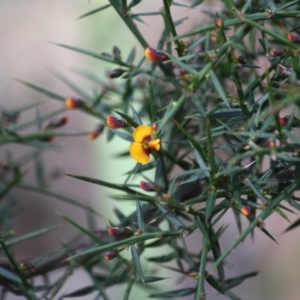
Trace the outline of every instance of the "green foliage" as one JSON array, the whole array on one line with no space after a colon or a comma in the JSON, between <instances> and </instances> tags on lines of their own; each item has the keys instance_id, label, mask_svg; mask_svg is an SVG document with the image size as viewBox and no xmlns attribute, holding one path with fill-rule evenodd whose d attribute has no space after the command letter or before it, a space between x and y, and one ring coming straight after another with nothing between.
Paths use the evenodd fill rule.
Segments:
<instances>
[{"instance_id":1,"label":"green foliage","mask_svg":"<svg viewBox=\"0 0 300 300\"><path fill-rule=\"evenodd\" d=\"M93 284L66 294L63 298L75 298L95 292L104 299L110 299L106 288L126 283L126 289L119 299L131 299L132 288L140 285L146 290L152 282L166 281L164 290L158 291L149 288L149 298L176 299L193 294L196 299L206 299L207 284L230 299L241 299L230 290L259 273L251 271L231 279L226 276L226 257L257 228L276 242L271 233L266 230L264 221L274 213L289 221L287 213L300 210L299 199L294 193L299 187L300 157L300 139L295 131L300 125L300 121L293 112L287 117L282 115L285 109L295 111L300 105L300 87L298 18L300 14L300 1L224 1L225 7L222 11L206 10L207 20L178 36L177 29L186 19L174 20L171 12L175 5L185 13L186 2L163 1L161 11L135 14L134 9L143 1L110 0L106 4L79 17L85 18L108 9L114 9L142 47L146 49L149 45L134 22L159 14L164 22L158 46L150 56L151 64L146 63L145 57L138 57L134 47L125 61L121 48L115 47L111 53L101 53L63 44L55 44L119 67L110 78L121 77L115 85L108 85L93 96L57 71L52 72L80 95L83 99L70 99L65 108L42 115L35 104L2 113L0 145L16 143L33 147L31 158L35 160L39 181L35 187L21 183L26 174L22 162L13 163L9 160L1 166L1 220L3 231L1 241L1 254L7 258L7 263L0 266L0 281L4 296L7 291L30 299L53 299L76 268L84 268L92 280ZM132 167L123 183L119 183L72 174L65 174L76 180L107 187L121 194L113 195L112 199L133 201L137 210L129 216L117 208L115 213L119 221L110 232L111 236L104 230L96 235L66 215L58 214L93 242L83 247L70 243L63 246L63 252L51 253L40 263L32 262L25 266L16 261L11 246L55 229L61 225L53 225L16 238L11 235L10 219L14 211L8 200L15 187L36 191L81 208L91 214L98 214L95 209L65 195L54 192L44 185L44 174L40 153L53 145L52 139L59 136L90 135L94 138L102 133L102 128L95 132L65 132L55 128L59 120L47 126L45 122L53 119L71 106L85 114L98 118L102 125L110 114L112 123L107 122L104 132L108 139L122 139L129 144L139 143L146 155L151 155L150 162L144 165L132 161ZM182 278L191 277L195 279L191 286L176 289L175 279L152 276L145 267L149 261L159 267L166 262L174 263L169 269L180 273ZM231 243L224 250L220 238L227 228L218 224L229 210L235 217L232 221L240 231L238 236L232 236ZM33 278L64 266L66 272L55 283L35 286ZM53 99L64 102L67 97L26 81L17 81ZM141 143L132 132L140 128L141 124L152 126L152 138L148 134ZM36 119L16 124L18 115L28 110L35 110ZM147 170L153 170L154 177L140 187L132 183L132 177L145 180ZM186 242L186 237L197 233L203 236L191 250ZM116 105L106 101L108 93L114 93L119 100ZM202 8L202 1L193 0L189 9ZM119 158L120 164L124 156L135 156L125 148ZM28 134L19 131L35 125L36 129ZM289 231L300 225L298 220L285 229ZM159 139L160 149L152 149L150 145ZM241 224L243 217L248 219L248 225L243 229ZM123 256L122 251L129 248L130 258ZM168 246L169 251L161 253L160 246ZM145 258L145 252L151 248L151 257ZM132 228L123 233L121 226ZM101 275L95 271L97 267L102 269ZM108 264L104 258L115 261Z\"/></svg>"}]
</instances>

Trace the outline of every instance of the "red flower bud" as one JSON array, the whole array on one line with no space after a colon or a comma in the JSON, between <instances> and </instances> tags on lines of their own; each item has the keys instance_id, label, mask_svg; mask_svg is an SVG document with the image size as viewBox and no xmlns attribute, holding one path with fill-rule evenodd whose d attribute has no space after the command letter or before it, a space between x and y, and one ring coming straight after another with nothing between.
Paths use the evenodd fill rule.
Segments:
<instances>
[{"instance_id":1,"label":"red flower bud","mask_svg":"<svg viewBox=\"0 0 300 300\"><path fill-rule=\"evenodd\" d=\"M125 71L126 73L126 71L120 68L116 68L118 69L115 69L111 71L108 73L108 77L114 79L112 78L117 78L121 76Z\"/></svg>"},{"instance_id":2,"label":"red flower bud","mask_svg":"<svg viewBox=\"0 0 300 300\"><path fill-rule=\"evenodd\" d=\"M152 192L157 190L157 186L153 183L150 182L140 181L140 186L142 190L143 188L143 190L148 192Z\"/></svg>"},{"instance_id":3,"label":"red flower bud","mask_svg":"<svg viewBox=\"0 0 300 300\"><path fill-rule=\"evenodd\" d=\"M88 134L88 138L92 140L96 139L103 131L104 129L104 125L102 124L98 124L94 130Z\"/></svg>"},{"instance_id":4,"label":"red flower bud","mask_svg":"<svg viewBox=\"0 0 300 300\"><path fill-rule=\"evenodd\" d=\"M289 118L287 117L279 117L279 123L283 126L285 126L288 122Z\"/></svg>"},{"instance_id":5,"label":"red flower bud","mask_svg":"<svg viewBox=\"0 0 300 300\"><path fill-rule=\"evenodd\" d=\"M133 234L133 230L129 227L123 226L119 226L121 227L111 227L107 229L108 232L111 236L116 237L122 237L129 236Z\"/></svg>"},{"instance_id":6,"label":"red flower bud","mask_svg":"<svg viewBox=\"0 0 300 300\"><path fill-rule=\"evenodd\" d=\"M119 251L116 249L114 249L106 253L104 257L105 257L106 261L107 259L108 261L113 259L118 255Z\"/></svg>"},{"instance_id":7,"label":"red flower bud","mask_svg":"<svg viewBox=\"0 0 300 300\"><path fill-rule=\"evenodd\" d=\"M270 48L270 52L269 50L271 56L274 57L279 57L283 55L286 51L286 49L279 47L275 47L271 49Z\"/></svg>"},{"instance_id":8,"label":"red flower bud","mask_svg":"<svg viewBox=\"0 0 300 300\"><path fill-rule=\"evenodd\" d=\"M158 62L160 62L166 60L167 58L166 54L162 51L160 51L150 47L147 47L144 54L147 59L151 61Z\"/></svg>"},{"instance_id":9,"label":"red flower bud","mask_svg":"<svg viewBox=\"0 0 300 300\"><path fill-rule=\"evenodd\" d=\"M46 129L48 129L57 128L65 125L68 121L68 116L63 116L63 117L55 119L49 120L51 121L47 124Z\"/></svg>"},{"instance_id":10,"label":"red flower bud","mask_svg":"<svg viewBox=\"0 0 300 300\"><path fill-rule=\"evenodd\" d=\"M300 42L300 35L296 34L298 33L293 32L289 32L287 36L288 36L288 40L292 42L292 43L299 44Z\"/></svg>"},{"instance_id":11,"label":"red flower bud","mask_svg":"<svg viewBox=\"0 0 300 300\"><path fill-rule=\"evenodd\" d=\"M83 107L85 104L85 102L84 101L80 99L76 99L71 97L67 97L65 101L65 103L66 107L70 109L79 108Z\"/></svg>"},{"instance_id":12,"label":"red flower bud","mask_svg":"<svg viewBox=\"0 0 300 300\"><path fill-rule=\"evenodd\" d=\"M243 215L248 216L251 214L251 207L249 206L245 206L241 207L240 211Z\"/></svg>"},{"instance_id":13,"label":"red flower bud","mask_svg":"<svg viewBox=\"0 0 300 300\"><path fill-rule=\"evenodd\" d=\"M117 118L112 115L108 115L106 121L107 121L107 125L112 128L121 128L127 126L127 124L126 120Z\"/></svg>"}]
</instances>

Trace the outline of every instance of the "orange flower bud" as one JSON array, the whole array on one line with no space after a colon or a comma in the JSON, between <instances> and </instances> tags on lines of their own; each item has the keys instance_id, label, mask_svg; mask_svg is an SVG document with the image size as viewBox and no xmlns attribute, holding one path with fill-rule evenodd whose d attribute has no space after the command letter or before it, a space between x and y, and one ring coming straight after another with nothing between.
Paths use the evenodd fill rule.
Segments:
<instances>
[{"instance_id":1,"label":"orange flower bud","mask_svg":"<svg viewBox=\"0 0 300 300\"><path fill-rule=\"evenodd\" d=\"M127 126L127 124L126 120L117 118L116 117L112 115L108 115L106 121L107 121L107 125L112 128L121 128Z\"/></svg>"},{"instance_id":2,"label":"orange flower bud","mask_svg":"<svg viewBox=\"0 0 300 300\"><path fill-rule=\"evenodd\" d=\"M292 42L292 43L299 44L300 42L300 35L296 34L298 33L293 32L289 32L287 36L288 36L288 40Z\"/></svg>"},{"instance_id":3,"label":"orange flower bud","mask_svg":"<svg viewBox=\"0 0 300 300\"><path fill-rule=\"evenodd\" d=\"M269 52L272 57L279 57L283 55L286 51L286 49L279 47L275 47L271 49L270 50Z\"/></svg>"},{"instance_id":4,"label":"orange flower bud","mask_svg":"<svg viewBox=\"0 0 300 300\"><path fill-rule=\"evenodd\" d=\"M79 108L83 107L85 104L85 102L84 101L80 99L76 99L71 97L67 97L65 101L65 103L66 107L70 109Z\"/></svg>"},{"instance_id":5,"label":"orange flower bud","mask_svg":"<svg viewBox=\"0 0 300 300\"><path fill-rule=\"evenodd\" d=\"M65 125L68 121L68 116L63 116L63 117L55 119L50 120L50 121L45 128L48 129L57 128Z\"/></svg>"},{"instance_id":6,"label":"orange flower bud","mask_svg":"<svg viewBox=\"0 0 300 300\"><path fill-rule=\"evenodd\" d=\"M266 142L266 146L269 148L274 148L275 146L275 144L273 140L269 140Z\"/></svg>"},{"instance_id":7,"label":"orange flower bud","mask_svg":"<svg viewBox=\"0 0 300 300\"><path fill-rule=\"evenodd\" d=\"M238 57L238 62L243 65L247 63L247 58L244 56L242 55Z\"/></svg>"},{"instance_id":8,"label":"orange flower bud","mask_svg":"<svg viewBox=\"0 0 300 300\"><path fill-rule=\"evenodd\" d=\"M126 73L126 71L120 68L116 68L118 69L115 69L111 71L108 73L108 77L113 79L116 78L120 77L125 71Z\"/></svg>"},{"instance_id":9,"label":"orange flower bud","mask_svg":"<svg viewBox=\"0 0 300 300\"><path fill-rule=\"evenodd\" d=\"M94 130L88 134L88 138L92 140L96 139L103 131L104 129L104 125L102 124L98 124Z\"/></svg>"},{"instance_id":10,"label":"orange flower bud","mask_svg":"<svg viewBox=\"0 0 300 300\"><path fill-rule=\"evenodd\" d=\"M113 259L118 255L119 251L116 249L114 249L106 253L104 257L105 257L106 261L107 259L108 261Z\"/></svg>"},{"instance_id":11,"label":"orange flower bud","mask_svg":"<svg viewBox=\"0 0 300 300\"><path fill-rule=\"evenodd\" d=\"M150 182L140 181L140 186L142 190L143 188L143 190L148 192L152 192L157 190L157 186L153 183Z\"/></svg>"},{"instance_id":12,"label":"orange flower bud","mask_svg":"<svg viewBox=\"0 0 300 300\"><path fill-rule=\"evenodd\" d=\"M211 35L211 38L210 36L211 41L215 43L216 42L218 41L218 37L215 35Z\"/></svg>"},{"instance_id":13,"label":"orange flower bud","mask_svg":"<svg viewBox=\"0 0 300 300\"><path fill-rule=\"evenodd\" d=\"M111 227L107 229L108 232L111 236L116 237L122 237L129 236L133 234L133 230L129 227L123 226L119 226L121 227Z\"/></svg>"},{"instance_id":14,"label":"orange flower bud","mask_svg":"<svg viewBox=\"0 0 300 300\"><path fill-rule=\"evenodd\" d=\"M240 211L243 215L248 216L251 214L251 207L249 206L245 206L241 207Z\"/></svg>"},{"instance_id":15,"label":"orange flower bud","mask_svg":"<svg viewBox=\"0 0 300 300\"><path fill-rule=\"evenodd\" d=\"M144 54L147 59L151 61L158 62L160 62L166 60L167 58L166 54L162 51L160 51L150 47L147 47Z\"/></svg>"},{"instance_id":16,"label":"orange flower bud","mask_svg":"<svg viewBox=\"0 0 300 300\"><path fill-rule=\"evenodd\" d=\"M219 28L222 28L224 24L222 19L218 18L215 20L215 26Z\"/></svg>"}]
</instances>

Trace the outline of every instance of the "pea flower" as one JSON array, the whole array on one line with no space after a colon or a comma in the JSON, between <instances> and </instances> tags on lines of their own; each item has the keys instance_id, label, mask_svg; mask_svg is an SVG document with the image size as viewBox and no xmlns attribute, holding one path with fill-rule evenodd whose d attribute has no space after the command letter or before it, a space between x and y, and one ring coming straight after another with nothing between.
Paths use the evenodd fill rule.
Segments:
<instances>
[{"instance_id":1,"label":"pea flower","mask_svg":"<svg viewBox=\"0 0 300 300\"><path fill-rule=\"evenodd\" d=\"M155 126L153 127L145 125L140 125L134 130L133 135L134 143L133 141L130 145L130 154L134 160L135 160L139 163L144 164L148 163L150 159L150 153L154 151L159 151L160 149L160 139L157 138L153 139L152 136L154 133L156 128Z\"/></svg>"}]
</instances>

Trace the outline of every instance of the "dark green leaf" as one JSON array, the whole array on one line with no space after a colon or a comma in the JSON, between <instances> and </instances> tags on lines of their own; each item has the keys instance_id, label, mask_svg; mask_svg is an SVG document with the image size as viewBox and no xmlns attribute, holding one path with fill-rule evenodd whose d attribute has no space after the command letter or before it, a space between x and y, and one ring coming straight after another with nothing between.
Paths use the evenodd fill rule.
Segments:
<instances>
[{"instance_id":1,"label":"dark green leaf","mask_svg":"<svg viewBox=\"0 0 300 300\"><path fill-rule=\"evenodd\" d=\"M87 13L78 17L78 19L82 19L83 18L94 14L101 11L106 9L107 8L111 6L111 4L106 4L108 5L104 5Z\"/></svg>"},{"instance_id":2,"label":"dark green leaf","mask_svg":"<svg viewBox=\"0 0 300 300\"><path fill-rule=\"evenodd\" d=\"M152 294L148 297L153 298L169 298L182 297L190 295L195 293L195 288L184 288L182 289L176 290L160 293Z\"/></svg>"},{"instance_id":3,"label":"dark green leaf","mask_svg":"<svg viewBox=\"0 0 300 300\"><path fill-rule=\"evenodd\" d=\"M145 283L143 276L142 269L139 256L137 250L133 244L131 247L131 251L133 262L138 274L139 274L139 276L142 282Z\"/></svg>"}]
</instances>

